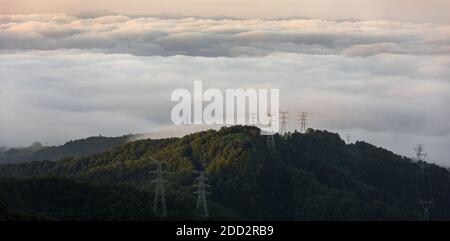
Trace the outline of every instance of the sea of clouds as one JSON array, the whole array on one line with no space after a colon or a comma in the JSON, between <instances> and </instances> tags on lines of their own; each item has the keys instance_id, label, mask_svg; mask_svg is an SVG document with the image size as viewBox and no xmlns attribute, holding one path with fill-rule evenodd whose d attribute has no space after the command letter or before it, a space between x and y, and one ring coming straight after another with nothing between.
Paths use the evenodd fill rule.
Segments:
<instances>
[{"instance_id":1,"label":"sea of clouds","mask_svg":"<svg viewBox=\"0 0 450 241\"><path fill-rule=\"evenodd\" d=\"M0 15L0 145L25 145L37 140L55 145L71 139L101 134L112 135L158 131L170 126L171 92L178 87L192 89L193 80L203 80L206 88L279 88L281 92L281 108L291 112L290 129L295 129L296 111L309 111L311 127L352 134L352 139L365 140L405 155L413 155L413 145L425 144L429 151L431 161L450 165L450 44L450 26L426 23L422 24L385 21L334 21L314 19L287 19L273 20L251 19L233 19L128 17L120 15L84 18L60 14L34 15Z\"/></svg>"},{"instance_id":2,"label":"sea of clouds","mask_svg":"<svg viewBox=\"0 0 450 241\"><path fill-rule=\"evenodd\" d=\"M307 19L266 20L256 19L230 19L178 18L174 19L142 18L133 18L120 15L91 18L80 18L62 15L0 15L0 50L37 50L78 49L106 53L121 53L142 56L168 56L179 55L213 57L257 57L280 53L292 53L318 55L368 56L384 53L407 55L449 55L450 25L417 24L383 21L334 21Z\"/></svg>"}]
</instances>

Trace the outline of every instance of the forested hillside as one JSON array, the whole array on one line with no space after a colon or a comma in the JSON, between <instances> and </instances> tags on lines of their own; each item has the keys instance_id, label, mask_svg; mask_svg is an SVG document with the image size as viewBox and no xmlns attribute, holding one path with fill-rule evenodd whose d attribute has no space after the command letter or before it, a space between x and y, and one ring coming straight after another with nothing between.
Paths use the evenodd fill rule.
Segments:
<instances>
[{"instance_id":1,"label":"forested hillside","mask_svg":"<svg viewBox=\"0 0 450 241\"><path fill-rule=\"evenodd\" d=\"M85 157L67 158L57 161L40 161L18 164L0 165L0 199L8 209L36 214L63 220L147 220L156 218L152 215L153 187L151 180L155 176L149 172L156 168L151 159L167 160L168 164L164 176L168 181L166 188L168 219L199 219L195 209L194 179L197 175L192 171L205 170L210 184L208 202L212 219L275 220L417 220L421 218L421 209L418 201L422 198L432 198L434 202L430 217L435 220L450 220L450 176L448 170L432 164L419 163L364 142L346 144L338 135L324 131L310 130L305 134L295 133L282 137L276 136L276 149L266 148L266 137L260 135L260 130L254 127L235 126L215 131L211 130L188 135L184 137L156 140L139 140L115 147L109 151ZM423 185L425 179L427 186Z\"/></svg>"}]
</instances>

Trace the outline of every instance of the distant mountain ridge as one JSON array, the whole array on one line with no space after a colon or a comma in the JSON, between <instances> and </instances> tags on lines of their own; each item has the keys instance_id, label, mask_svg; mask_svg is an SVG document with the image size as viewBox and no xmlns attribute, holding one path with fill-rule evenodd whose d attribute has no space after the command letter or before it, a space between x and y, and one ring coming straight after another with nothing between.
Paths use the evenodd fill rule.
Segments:
<instances>
[{"instance_id":1,"label":"distant mountain ridge","mask_svg":"<svg viewBox=\"0 0 450 241\"><path fill-rule=\"evenodd\" d=\"M110 137L98 136L66 142L65 144L58 146L44 146L38 142L33 143L33 145L27 147L4 149L0 154L0 164L46 160L53 161L69 157L79 157L93 154L105 151L115 146L123 144L132 139L135 135L126 135L118 137Z\"/></svg>"}]
</instances>

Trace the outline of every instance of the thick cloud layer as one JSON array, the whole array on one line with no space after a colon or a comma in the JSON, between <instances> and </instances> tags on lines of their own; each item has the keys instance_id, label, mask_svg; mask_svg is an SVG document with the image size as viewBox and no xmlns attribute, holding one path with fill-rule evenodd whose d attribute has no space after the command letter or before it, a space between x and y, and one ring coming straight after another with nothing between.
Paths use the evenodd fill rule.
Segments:
<instances>
[{"instance_id":1,"label":"thick cloud layer","mask_svg":"<svg viewBox=\"0 0 450 241\"><path fill-rule=\"evenodd\" d=\"M80 49L106 53L126 53L145 56L160 55L164 56L181 55L215 57L263 56L278 52L314 54L342 54L352 56L368 56L383 53L423 55L450 54L450 26L445 26L430 24L416 24L382 21L332 21L303 19L281 20L221 20L186 18L182 19L132 18L119 15L84 19L63 15L0 15L0 50L35 50Z\"/></svg>"},{"instance_id":2,"label":"thick cloud layer","mask_svg":"<svg viewBox=\"0 0 450 241\"><path fill-rule=\"evenodd\" d=\"M24 145L36 140L53 144L90 135L119 135L129 133L156 131L170 124L170 93L177 88L192 88L193 81L202 79L206 88L280 88L282 109L291 111L290 129L295 129L296 111L309 111L311 127L352 134L353 138L367 140L405 155L412 155L412 147L420 142L428 146L431 161L450 164L448 146L450 142L450 57L449 26L387 22L334 22L318 20L281 20L275 21L255 20L161 19L150 18L134 19L121 16L113 16L90 19L80 19L64 15L0 16L0 111L0 145Z\"/></svg>"}]
</instances>

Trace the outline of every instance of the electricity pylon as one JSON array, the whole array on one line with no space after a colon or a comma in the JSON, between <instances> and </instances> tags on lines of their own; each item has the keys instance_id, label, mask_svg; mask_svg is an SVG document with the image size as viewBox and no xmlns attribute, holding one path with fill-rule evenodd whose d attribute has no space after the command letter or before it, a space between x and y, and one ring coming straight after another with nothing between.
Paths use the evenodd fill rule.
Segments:
<instances>
[{"instance_id":1,"label":"electricity pylon","mask_svg":"<svg viewBox=\"0 0 450 241\"><path fill-rule=\"evenodd\" d=\"M194 171L194 173L198 173L200 175L194 180L197 180L197 184L194 185L198 187L198 190L193 193L198 194L196 206L197 211L200 213L201 217L205 218L209 218L209 213L206 199L206 195L210 192L205 191L209 187L211 187L205 182L209 179L205 176L205 171Z\"/></svg>"},{"instance_id":2,"label":"electricity pylon","mask_svg":"<svg viewBox=\"0 0 450 241\"><path fill-rule=\"evenodd\" d=\"M427 155L426 151L425 153L424 150L424 145L422 144L418 144L420 145L417 145L414 149L416 153L416 157L417 161L424 161Z\"/></svg>"},{"instance_id":3,"label":"electricity pylon","mask_svg":"<svg viewBox=\"0 0 450 241\"><path fill-rule=\"evenodd\" d=\"M424 145L420 144L421 145L417 145L414 149L416 153L416 159L418 162L420 166L420 178L419 187L421 190L422 194L421 198L419 195L419 203L422 208L423 212L423 221L429 221L430 219L430 210L434 202L433 200L431 186L431 182L430 177L426 175L425 170L426 166L424 162L425 158L426 158L427 154L424 150ZM427 185L428 187L428 192L427 189Z\"/></svg>"},{"instance_id":4,"label":"electricity pylon","mask_svg":"<svg viewBox=\"0 0 450 241\"><path fill-rule=\"evenodd\" d=\"M300 114L299 112L298 122L299 120L300 128L300 133L306 133L306 129L308 113L306 112L301 112Z\"/></svg>"},{"instance_id":5,"label":"electricity pylon","mask_svg":"<svg viewBox=\"0 0 450 241\"><path fill-rule=\"evenodd\" d=\"M280 135L283 136L287 134L287 130L288 116L288 111L280 111Z\"/></svg>"},{"instance_id":6,"label":"electricity pylon","mask_svg":"<svg viewBox=\"0 0 450 241\"><path fill-rule=\"evenodd\" d=\"M430 210L434 202L432 200L430 201L426 201L420 200L419 203L421 204L423 211L423 221L429 221L430 219Z\"/></svg>"},{"instance_id":7,"label":"electricity pylon","mask_svg":"<svg viewBox=\"0 0 450 241\"><path fill-rule=\"evenodd\" d=\"M266 145L267 147L272 149L275 148L275 144L274 133L272 133L272 118L271 114L267 114L269 119L269 123L268 128L269 126L269 132L271 133L268 133L267 138Z\"/></svg>"},{"instance_id":8,"label":"electricity pylon","mask_svg":"<svg viewBox=\"0 0 450 241\"><path fill-rule=\"evenodd\" d=\"M267 137L266 146L269 148L274 149L275 147L275 143L274 134L269 134Z\"/></svg>"},{"instance_id":9,"label":"electricity pylon","mask_svg":"<svg viewBox=\"0 0 450 241\"><path fill-rule=\"evenodd\" d=\"M53 173L51 169L50 167L49 169L48 163L49 165L49 161L43 161L41 165L41 169L45 172L46 175L53 175Z\"/></svg>"},{"instance_id":10,"label":"electricity pylon","mask_svg":"<svg viewBox=\"0 0 450 241\"><path fill-rule=\"evenodd\" d=\"M351 139L351 135L348 133L346 134L347 144L349 144Z\"/></svg>"},{"instance_id":11,"label":"electricity pylon","mask_svg":"<svg viewBox=\"0 0 450 241\"><path fill-rule=\"evenodd\" d=\"M155 190L153 207L153 211L155 215L160 217L161 218L166 218L167 216L167 210L165 197L164 184L168 182L167 180L163 179L163 165L167 165L168 164L164 161L160 161L150 157L157 166L156 170L152 171L149 173L156 174L156 178L151 181L155 184Z\"/></svg>"}]
</instances>

